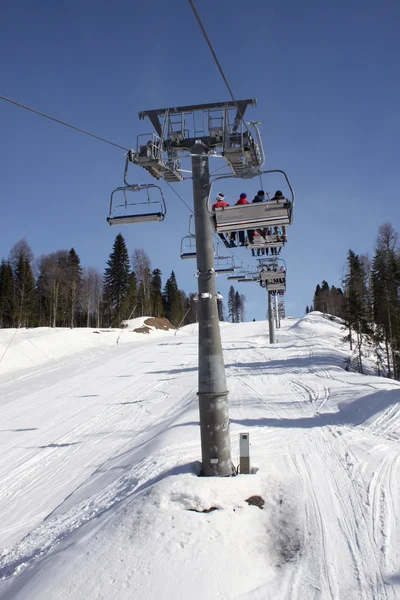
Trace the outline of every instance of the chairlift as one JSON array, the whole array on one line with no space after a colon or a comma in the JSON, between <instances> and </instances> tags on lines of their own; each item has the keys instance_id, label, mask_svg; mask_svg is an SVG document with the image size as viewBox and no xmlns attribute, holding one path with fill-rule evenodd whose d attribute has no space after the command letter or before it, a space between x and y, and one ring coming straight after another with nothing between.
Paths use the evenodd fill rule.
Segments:
<instances>
[{"instance_id":1,"label":"chairlift","mask_svg":"<svg viewBox=\"0 0 400 600\"><path fill-rule=\"evenodd\" d=\"M159 186L152 184L135 184L118 187L111 193L109 217L106 218L110 226L118 225L154 222L164 220L167 211L163 192ZM139 193L145 191L147 200L129 201L127 193ZM121 204L116 203L114 196L117 192L123 194L124 200Z\"/></svg>"},{"instance_id":2,"label":"chairlift","mask_svg":"<svg viewBox=\"0 0 400 600\"><path fill-rule=\"evenodd\" d=\"M262 236L260 235L254 236L252 243L247 243L247 249L270 248L281 248L285 245L281 236L277 234L273 234L269 235Z\"/></svg>"},{"instance_id":3,"label":"chairlift","mask_svg":"<svg viewBox=\"0 0 400 600\"><path fill-rule=\"evenodd\" d=\"M270 284L267 280L266 288L267 287L268 292L276 292L274 293L285 292L286 290L286 283L275 283L271 282Z\"/></svg>"},{"instance_id":4,"label":"chairlift","mask_svg":"<svg viewBox=\"0 0 400 600\"><path fill-rule=\"evenodd\" d=\"M258 282L260 281L258 276L255 276L250 278L246 277L239 279L238 278L238 283L249 283Z\"/></svg>"},{"instance_id":5,"label":"chairlift","mask_svg":"<svg viewBox=\"0 0 400 600\"><path fill-rule=\"evenodd\" d=\"M293 212L295 199L293 189L285 172L280 170L271 170L269 171L255 171L249 174L249 178L266 174L279 173L283 175L290 191L290 198L284 198L281 200L270 200L266 202L253 203L245 205L237 205L215 209L211 215L216 233L227 233L235 231L242 231L254 229L263 229L278 226L284 226L292 224L293 220ZM211 204L210 202L213 184L224 179L235 177L231 175L223 175L214 179L210 187L209 202L209 209Z\"/></svg>"},{"instance_id":6,"label":"chairlift","mask_svg":"<svg viewBox=\"0 0 400 600\"><path fill-rule=\"evenodd\" d=\"M215 274L233 273L236 269L234 262L233 257L226 257L216 256L215 259L214 263L215 267Z\"/></svg>"},{"instance_id":7,"label":"chairlift","mask_svg":"<svg viewBox=\"0 0 400 600\"><path fill-rule=\"evenodd\" d=\"M265 271L261 271L260 274L260 279L263 281L275 280L279 280L281 279L286 280L286 271L279 271L267 270Z\"/></svg>"},{"instance_id":8,"label":"chairlift","mask_svg":"<svg viewBox=\"0 0 400 600\"><path fill-rule=\"evenodd\" d=\"M180 253L181 259L191 259L196 258L197 254L196 253L196 239L194 231L192 230L193 222L193 215L190 215L189 220L189 234L183 237L181 241L181 248Z\"/></svg>"}]
</instances>

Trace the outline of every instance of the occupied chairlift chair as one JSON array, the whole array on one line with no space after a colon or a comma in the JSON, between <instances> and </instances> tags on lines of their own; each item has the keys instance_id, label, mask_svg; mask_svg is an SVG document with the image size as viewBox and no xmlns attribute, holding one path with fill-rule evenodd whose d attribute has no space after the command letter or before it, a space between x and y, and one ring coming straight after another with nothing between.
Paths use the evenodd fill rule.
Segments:
<instances>
[{"instance_id":1,"label":"occupied chairlift chair","mask_svg":"<svg viewBox=\"0 0 400 600\"><path fill-rule=\"evenodd\" d=\"M271 170L269 171L258 171L257 175L277 173L281 173L286 180L291 196L290 200L285 198L285 202L271 200L266 202L254 203L246 205L237 205L215 209L211 215L213 219L214 228L217 233L229 233L235 231L243 231L251 229L263 229L272 227L292 224L295 199L293 189L285 172L280 170ZM209 200L212 196L212 187L215 182L236 176L229 175L215 178L210 187L210 191Z\"/></svg>"},{"instance_id":2,"label":"occupied chairlift chair","mask_svg":"<svg viewBox=\"0 0 400 600\"><path fill-rule=\"evenodd\" d=\"M260 235L255 235L252 243L247 243L247 248L250 249L280 248L284 247L284 243L281 236L277 234L273 234L271 235L267 235L264 237Z\"/></svg>"},{"instance_id":3,"label":"occupied chairlift chair","mask_svg":"<svg viewBox=\"0 0 400 600\"><path fill-rule=\"evenodd\" d=\"M260 271L260 280L262 287L266 287L268 292L286 292L286 262L282 259L277 259L274 261L269 261L271 262L263 267L267 270ZM273 270L274 266L278 268L279 267L279 263L283 263L285 270L283 271L277 270ZM284 280L278 282L275 280Z\"/></svg>"}]
</instances>

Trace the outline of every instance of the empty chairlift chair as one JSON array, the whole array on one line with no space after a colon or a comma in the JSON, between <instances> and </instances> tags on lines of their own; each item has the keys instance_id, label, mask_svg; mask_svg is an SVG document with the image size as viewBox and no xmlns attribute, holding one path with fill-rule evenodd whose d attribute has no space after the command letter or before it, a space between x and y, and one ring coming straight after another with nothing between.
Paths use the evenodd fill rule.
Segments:
<instances>
[{"instance_id":1,"label":"empty chairlift chair","mask_svg":"<svg viewBox=\"0 0 400 600\"><path fill-rule=\"evenodd\" d=\"M215 273L218 274L222 274L233 273L236 269L233 258L231 257L216 256L215 259Z\"/></svg>"},{"instance_id":2,"label":"empty chairlift chair","mask_svg":"<svg viewBox=\"0 0 400 600\"><path fill-rule=\"evenodd\" d=\"M163 221L166 215L166 206L163 192L159 186L151 184L136 184L119 187L112 192L110 202L110 212L107 221L110 226L117 225L143 223ZM132 193L136 194L141 192L145 192L144 199L142 194L133 201L127 197ZM124 201L118 204L114 195L122 193Z\"/></svg>"},{"instance_id":3,"label":"empty chairlift chair","mask_svg":"<svg viewBox=\"0 0 400 600\"><path fill-rule=\"evenodd\" d=\"M188 235L184 236L181 241L181 246L180 255L181 259L196 259L196 239L193 226L193 215L190 215L189 220L189 231Z\"/></svg>"},{"instance_id":4,"label":"empty chairlift chair","mask_svg":"<svg viewBox=\"0 0 400 600\"><path fill-rule=\"evenodd\" d=\"M181 246L180 255L181 259L195 259L197 255L196 254L196 239L194 235L187 235L182 238L181 242Z\"/></svg>"}]
</instances>

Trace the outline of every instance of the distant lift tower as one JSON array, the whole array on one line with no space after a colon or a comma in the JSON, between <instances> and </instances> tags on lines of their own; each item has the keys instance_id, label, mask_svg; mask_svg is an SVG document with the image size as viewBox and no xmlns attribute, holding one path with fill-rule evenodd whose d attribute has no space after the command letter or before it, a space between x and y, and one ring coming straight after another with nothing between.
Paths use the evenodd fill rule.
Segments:
<instances>
[{"instance_id":1,"label":"distant lift tower","mask_svg":"<svg viewBox=\"0 0 400 600\"><path fill-rule=\"evenodd\" d=\"M156 133L138 136L138 146L127 155L129 161L146 169L153 177L170 182L182 182L180 153L190 153L192 162L196 250L199 310L199 379L198 386L202 456L202 474L208 476L230 476L234 472L231 459L227 389L218 316L212 236L213 232L208 206L210 189L209 156L219 150L236 177L257 177L262 161L260 147L243 118L248 106L255 106L257 101L249 99L235 102L226 102L144 111L138 114L141 119L149 118ZM253 123L258 142L258 130Z\"/></svg>"}]
</instances>

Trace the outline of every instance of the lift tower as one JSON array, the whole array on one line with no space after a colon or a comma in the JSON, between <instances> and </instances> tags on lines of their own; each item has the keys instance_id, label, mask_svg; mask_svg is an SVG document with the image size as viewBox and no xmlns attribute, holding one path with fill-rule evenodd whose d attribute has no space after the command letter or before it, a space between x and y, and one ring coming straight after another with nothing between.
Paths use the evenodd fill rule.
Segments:
<instances>
[{"instance_id":1,"label":"lift tower","mask_svg":"<svg viewBox=\"0 0 400 600\"><path fill-rule=\"evenodd\" d=\"M208 476L230 476L233 472L231 457L229 430L228 397L218 316L212 236L213 232L208 203L210 190L209 155L219 150L236 177L251 177L256 175L262 161L259 147L243 117L248 106L255 106L257 101L249 99L235 102L227 102L150 110L139 113L139 119L149 118L156 132L146 136L145 142L138 141L137 149L129 153L127 160L144 168L157 179L163 178L168 182L178 182L184 180L181 172L180 152L191 153L192 169L199 309L199 363L198 388L202 457L202 474Z\"/></svg>"}]
</instances>

